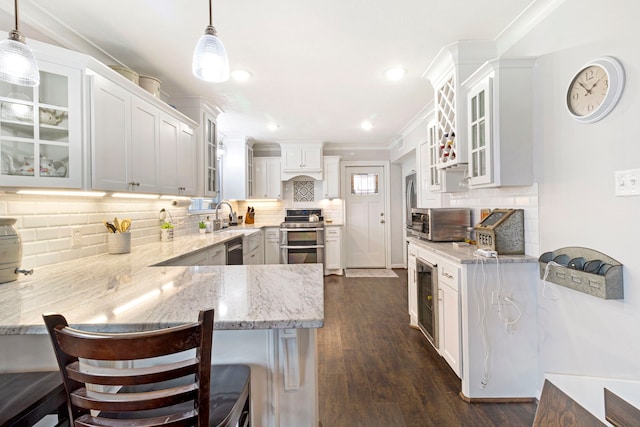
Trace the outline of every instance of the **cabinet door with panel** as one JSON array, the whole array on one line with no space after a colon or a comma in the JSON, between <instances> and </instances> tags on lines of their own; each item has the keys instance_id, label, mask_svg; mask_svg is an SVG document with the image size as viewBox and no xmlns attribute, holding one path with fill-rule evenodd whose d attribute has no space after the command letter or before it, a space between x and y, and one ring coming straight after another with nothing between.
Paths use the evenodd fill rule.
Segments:
<instances>
[{"instance_id":1,"label":"cabinet door with panel","mask_svg":"<svg viewBox=\"0 0 640 427\"><path fill-rule=\"evenodd\" d=\"M143 100L137 97L133 96L131 109L132 113L131 120L131 138L129 151L130 155L130 173L132 186L135 186L135 191L147 193L156 193L160 191L159 174L160 176L159 159L159 134L160 112L158 108Z\"/></svg>"},{"instance_id":2,"label":"cabinet door with panel","mask_svg":"<svg viewBox=\"0 0 640 427\"><path fill-rule=\"evenodd\" d=\"M341 246L342 248L341 226L325 226L325 274L342 274L342 253Z\"/></svg>"},{"instance_id":3,"label":"cabinet door with panel","mask_svg":"<svg viewBox=\"0 0 640 427\"><path fill-rule=\"evenodd\" d=\"M197 188L196 173L196 148L197 143L194 128L184 123L180 123L178 138L178 144L176 158L177 166L177 182L178 194L188 196L192 196L196 195Z\"/></svg>"},{"instance_id":4,"label":"cabinet door with panel","mask_svg":"<svg viewBox=\"0 0 640 427\"><path fill-rule=\"evenodd\" d=\"M340 156L324 156L323 185L323 193L325 198L340 198Z\"/></svg>"},{"instance_id":5,"label":"cabinet door with panel","mask_svg":"<svg viewBox=\"0 0 640 427\"><path fill-rule=\"evenodd\" d=\"M289 143L285 144L281 144L282 171L289 172L301 172L305 171L310 172L321 172L323 166L322 145L311 143L307 144L303 143Z\"/></svg>"},{"instance_id":6,"label":"cabinet door with panel","mask_svg":"<svg viewBox=\"0 0 640 427\"><path fill-rule=\"evenodd\" d=\"M475 188L529 185L533 182L533 135L532 120L533 90L532 71L535 60L531 58L505 58L489 61L482 66L462 84L467 93L469 169L469 185Z\"/></svg>"},{"instance_id":7,"label":"cabinet door with panel","mask_svg":"<svg viewBox=\"0 0 640 427\"><path fill-rule=\"evenodd\" d=\"M269 227L265 229L264 262L266 264L280 264L279 238L279 227Z\"/></svg>"},{"instance_id":8,"label":"cabinet door with panel","mask_svg":"<svg viewBox=\"0 0 640 427\"><path fill-rule=\"evenodd\" d=\"M161 192L167 194L178 194L177 176L178 172L176 165L176 157L178 150L179 131L180 126L179 122L174 118L163 114L160 120L159 137L159 152L161 173L159 178L161 186Z\"/></svg>"},{"instance_id":9,"label":"cabinet door with panel","mask_svg":"<svg viewBox=\"0 0 640 427\"><path fill-rule=\"evenodd\" d=\"M0 102L2 106L0 113L0 162L1 186L54 188L56 187L77 188L82 187L82 117L81 98L82 70L44 61L38 59L40 70L40 85L36 87L27 87L0 82Z\"/></svg>"},{"instance_id":10,"label":"cabinet door with panel","mask_svg":"<svg viewBox=\"0 0 640 427\"><path fill-rule=\"evenodd\" d=\"M219 244L207 250L208 256L208 265L226 265L226 260L225 245L223 244Z\"/></svg>"},{"instance_id":11,"label":"cabinet door with panel","mask_svg":"<svg viewBox=\"0 0 640 427\"><path fill-rule=\"evenodd\" d=\"M438 285L440 336L440 353L458 376L462 376L461 365L461 335L460 296L459 292L460 286L459 282L461 275L459 268L451 264L439 260L438 265Z\"/></svg>"},{"instance_id":12,"label":"cabinet door with panel","mask_svg":"<svg viewBox=\"0 0 640 427\"><path fill-rule=\"evenodd\" d=\"M416 265L418 250L415 245L409 244L408 247L407 281L408 285L408 308L410 319L410 325L417 328L418 327L417 302L417 272Z\"/></svg>"},{"instance_id":13,"label":"cabinet door with panel","mask_svg":"<svg viewBox=\"0 0 640 427\"><path fill-rule=\"evenodd\" d=\"M282 189L280 158L278 157L254 157L253 161L254 169L254 198L281 199Z\"/></svg>"},{"instance_id":14,"label":"cabinet door with panel","mask_svg":"<svg viewBox=\"0 0 640 427\"><path fill-rule=\"evenodd\" d=\"M130 189L129 169L131 160L129 154L129 148L131 141L131 94L119 85L100 75L91 75L89 79L92 95L91 121L92 125L92 188L101 190L124 191Z\"/></svg>"}]
</instances>

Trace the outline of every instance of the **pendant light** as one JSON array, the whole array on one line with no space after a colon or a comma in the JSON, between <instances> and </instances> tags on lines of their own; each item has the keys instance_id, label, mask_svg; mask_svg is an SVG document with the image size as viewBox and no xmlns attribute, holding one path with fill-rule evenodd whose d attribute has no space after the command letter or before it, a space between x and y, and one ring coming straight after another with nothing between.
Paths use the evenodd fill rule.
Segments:
<instances>
[{"instance_id":1,"label":"pendant light","mask_svg":"<svg viewBox=\"0 0 640 427\"><path fill-rule=\"evenodd\" d=\"M206 28L204 34L199 40L194 51L192 67L193 74L200 79L211 82L223 82L229 79L229 63L226 51L222 42L217 36L217 32L212 25L212 11L211 0L209 0L209 24Z\"/></svg>"},{"instance_id":2,"label":"pendant light","mask_svg":"<svg viewBox=\"0 0 640 427\"><path fill-rule=\"evenodd\" d=\"M15 29L9 32L9 38L0 43L0 80L17 85L33 87L39 85L40 81L40 76L38 66L35 58L30 48L26 45L24 37L19 33L18 28L19 17L18 12L18 0L14 0L15 16Z\"/></svg>"}]
</instances>

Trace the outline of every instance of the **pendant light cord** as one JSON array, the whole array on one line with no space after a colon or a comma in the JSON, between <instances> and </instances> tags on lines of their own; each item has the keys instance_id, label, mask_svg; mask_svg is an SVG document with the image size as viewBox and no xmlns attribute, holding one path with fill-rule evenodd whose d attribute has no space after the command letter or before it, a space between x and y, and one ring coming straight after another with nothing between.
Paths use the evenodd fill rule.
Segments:
<instances>
[{"instance_id":1,"label":"pendant light cord","mask_svg":"<svg viewBox=\"0 0 640 427\"><path fill-rule=\"evenodd\" d=\"M209 22L209 26L213 26L212 23L212 0L209 0L209 16L210 20ZM15 0L16 2L19 0Z\"/></svg>"},{"instance_id":2,"label":"pendant light cord","mask_svg":"<svg viewBox=\"0 0 640 427\"><path fill-rule=\"evenodd\" d=\"M18 12L18 0L14 0L14 8L15 14L14 12L15 18L15 30L18 31L18 25L19 21Z\"/></svg>"}]
</instances>

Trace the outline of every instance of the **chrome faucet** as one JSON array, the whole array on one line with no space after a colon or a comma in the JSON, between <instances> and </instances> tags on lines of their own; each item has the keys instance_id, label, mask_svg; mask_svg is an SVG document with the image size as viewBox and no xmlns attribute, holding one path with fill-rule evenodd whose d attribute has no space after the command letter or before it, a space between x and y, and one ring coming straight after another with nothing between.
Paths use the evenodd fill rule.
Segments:
<instances>
[{"instance_id":1,"label":"chrome faucet","mask_svg":"<svg viewBox=\"0 0 640 427\"><path fill-rule=\"evenodd\" d=\"M221 201L216 205L215 210L216 220L218 220L219 214L218 216L219 207L224 204L224 205L228 206L231 212L231 215L234 215L235 213L232 206L229 202L223 201Z\"/></svg>"}]
</instances>

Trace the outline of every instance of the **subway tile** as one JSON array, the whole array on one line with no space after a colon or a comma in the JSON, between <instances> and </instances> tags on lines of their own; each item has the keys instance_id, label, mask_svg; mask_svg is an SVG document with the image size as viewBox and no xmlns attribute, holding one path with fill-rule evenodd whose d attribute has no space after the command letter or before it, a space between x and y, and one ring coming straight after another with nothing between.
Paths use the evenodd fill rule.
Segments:
<instances>
[{"instance_id":1,"label":"subway tile","mask_svg":"<svg viewBox=\"0 0 640 427\"><path fill-rule=\"evenodd\" d=\"M37 241L33 242L29 242L23 243L23 256L37 255L42 254L47 252L47 241L42 241L40 242Z\"/></svg>"},{"instance_id":2,"label":"subway tile","mask_svg":"<svg viewBox=\"0 0 640 427\"><path fill-rule=\"evenodd\" d=\"M60 262L61 262L61 258L58 252L53 252L49 253L37 255L37 262L38 266L43 266L53 264Z\"/></svg>"},{"instance_id":3,"label":"subway tile","mask_svg":"<svg viewBox=\"0 0 640 427\"><path fill-rule=\"evenodd\" d=\"M64 250L68 250L71 246L71 238L61 238L63 239L49 240L47 242L47 250L50 252L56 252Z\"/></svg>"}]
</instances>

